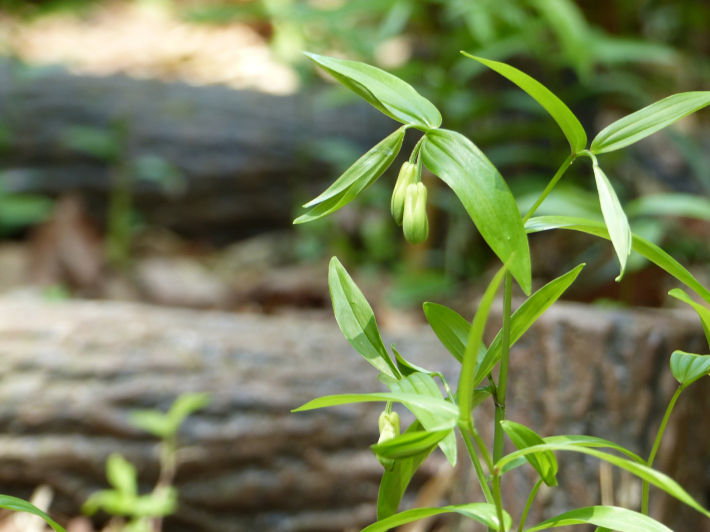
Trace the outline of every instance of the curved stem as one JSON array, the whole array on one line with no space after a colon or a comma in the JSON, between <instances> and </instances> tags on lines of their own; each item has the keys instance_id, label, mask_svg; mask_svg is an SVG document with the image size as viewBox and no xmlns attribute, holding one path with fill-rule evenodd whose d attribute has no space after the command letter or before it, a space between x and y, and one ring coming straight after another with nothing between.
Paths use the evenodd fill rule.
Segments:
<instances>
[{"instance_id":1,"label":"curved stem","mask_svg":"<svg viewBox=\"0 0 710 532\"><path fill-rule=\"evenodd\" d=\"M503 455L503 433L501 422L505 419L506 407L506 400L508 373L510 342L511 314L512 292L512 285L513 279L509 271L505 273L504 294L503 325L501 343L502 349L498 382L495 397L495 415L494 438L493 459L496 463Z\"/></svg>"},{"instance_id":2,"label":"curved stem","mask_svg":"<svg viewBox=\"0 0 710 532\"><path fill-rule=\"evenodd\" d=\"M523 532L524 526L530 509L533 501L539 489L542 484L543 480L541 477L534 486L529 496L523 512L521 518L518 529L518 532Z\"/></svg>"},{"instance_id":3,"label":"curved stem","mask_svg":"<svg viewBox=\"0 0 710 532\"><path fill-rule=\"evenodd\" d=\"M485 498L488 503L493 504L493 496L487 483L486 476L484 472L470 436L466 431L461 431L466 447L474 467L482 490Z\"/></svg>"},{"instance_id":4,"label":"curved stem","mask_svg":"<svg viewBox=\"0 0 710 532\"><path fill-rule=\"evenodd\" d=\"M547 186L533 206L523 218L523 223L527 222L547 197L577 156L570 154L562 164Z\"/></svg>"},{"instance_id":5,"label":"curved stem","mask_svg":"<svg viewBox=\"0 0 710 532\"><path fill-rule=\"evenodd\" d=\"M426 135L422 135L422 136L417 143L414 148L410 156L409 162L414 165L417 161L417 157L418 157L421 146L426 137Z\"/></svg>"},{"instance_id":6,"label":"curved stem","mask_svg":"<svg viewBox=\"0 0 710 532\"><path fill-rule=\"evenodd\" d=\"M665 430L673 409L678 398L684 389L681 385L674 394L670 402L658 431L653 447L646 465L650 468L652 465L658 450ZM642 502L642 514L648 515L649 491L649 485L647 481L643 481Z\"/></svg>"}]
</instances>

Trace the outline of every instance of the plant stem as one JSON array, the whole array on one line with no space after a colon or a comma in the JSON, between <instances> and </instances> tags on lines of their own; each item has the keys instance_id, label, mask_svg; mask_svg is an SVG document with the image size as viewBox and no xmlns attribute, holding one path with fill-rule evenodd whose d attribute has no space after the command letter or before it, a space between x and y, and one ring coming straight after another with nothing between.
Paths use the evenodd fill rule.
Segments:
<instances>
[{"instance_id":1,"label":"plant stem","mask_svg":"<svg viewBox=\"0 0 710 532\"><path fill-rule=\"evenodd\" d=\"M493 497L487 482L485 473L484 473L470 435L465 431L461 431L462 436L474 467L485 498L488 503L493 504Z\"/></svg>"},{"instance_id":2,"label":"plant stem","mask_svg":"<svg viewBox=\"0 0 710 532\"><path fill-rule=\"evenodd\" d=\"M572 163L576 156L571 153L562 164L545 189L533 206L523 218L523 224L529 220L530 218L544 201Z\"/></svg>"},{"instance_id":3,"label":"plant stem","mask_svg":"<svg viewBox=\"0 0 710 532\"><path fill-rule=\"evenodd\" d=\"M503 433L501 422L505 419L506 407L506 400L510 344L511 309L512 295L512 283L513 281L511 273L506 271L504 285L504 306L503 311L502 348L499 375L495 398L495 415L494 438L493 461L496 462L502 458L503 452Z\"/></svg>"},{"instance_id":4,"label":"plant stem","mask_svg":"<svg viewBox=\"0 0 710 532\"><path fill-rule=\"evenodd\" d=\"M422 135L422 136L417 143L414 148L410 156L409 162L414 165L417 161L417 157L418 157L421 146L426 137L426 135Z\"/></svg>"},{"instance_id":5,"label":"plant stem","mask_svg":"<svg viewBox=\"0 0 710 532\"><path fill-rule=\"evenodd\" d=\"M483 456L491 475L494 472L493 463L490 455L482 439L476 430L474 428L470 433L474 439L479 450ZM500 499L500 494L498 494L497 500L492 494L491 496L497 509L497 513L502 517L502 503ZM493 528L489 527L487 532L496 532Z\"/></svg>"},{"instance_id":6,"label":"plant stem","mask_svg":"<svg viewBox=\"0 0 710 532\"><path fill-rule=\"evenodd\" d=\"M503 510L501 497L500 476L494 473L492 484L493 484L493 490L496 509L499 522L499 527L500 532L505 532L505 524L503 514Z\"/></svg>"},{"instance_id":7,"label":"plant stem","mask_svg":"<svg viewBox=\"0 0 710 532\"><path fill-rule=\"evenodd\" d=\"M518 532L523 532L524 527L528 514L538 490L542 484L543 480L541 477L534 486L529 496L523 512L521 518L518 529Z\"/></svg>"},{"instance_id":8,"label":"plant stem","mask_svg":"<svg viewBox=\"0 0 710 532\"><path fill-rule=\"evenodd\" d=\"M661 440L673 409L678 398L684 389L681 385L674 394L670 402L658 431L655 441L647 462L649 469L652 465L660 445ZM649 485L647 481L643 481L642 502L642 514L648 515L649 491Z\"/></svg>"}]
</instances>

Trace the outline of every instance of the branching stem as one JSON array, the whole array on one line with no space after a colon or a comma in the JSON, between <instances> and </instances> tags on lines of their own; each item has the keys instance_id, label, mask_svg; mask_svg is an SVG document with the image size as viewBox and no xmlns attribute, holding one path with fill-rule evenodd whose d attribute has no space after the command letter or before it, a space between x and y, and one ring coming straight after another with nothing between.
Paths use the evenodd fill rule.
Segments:
<instances>
[{"instance_id":1,"label":"branching stem","mask_svg":"<svg viewBox=\"0 0 710 532\"><path fill-rule=\"evenodd\" d=\"M493 496L487 483L486 476L484 472L470 436L467 431L462 430L461 433L478 478L482 490L485 498L488 503L493 504Z\"/></svg>"},{"instance_id":2,"label":"branching stem","mask_svg":"<svg viewBox=\"0 0 710 532\"><path fill-rule=\"evenodd\" d=\"M520 522L518 528L518 532L523 532L524 527L526 520L534 499L539 489L542 484L543 480L541 477L534 486L529 496L523 512L521 516Z\"/></svg>"},{"instance_id":3,"label":"branching stem","mask_svg":"<svg viewBox=\"0 0 710 532\"><path fill-rule=\"evenodd\" d=\"M547 197L577 156L570 154L562 164L545 189L532 207L523 218L523 223L527 222Z\"/></svg>"}]
</instances>

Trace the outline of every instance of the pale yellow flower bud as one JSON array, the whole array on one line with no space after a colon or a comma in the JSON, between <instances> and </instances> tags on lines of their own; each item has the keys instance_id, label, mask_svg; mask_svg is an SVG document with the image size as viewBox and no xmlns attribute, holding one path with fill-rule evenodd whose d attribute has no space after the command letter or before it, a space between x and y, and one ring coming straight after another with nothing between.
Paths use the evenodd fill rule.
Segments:
<instances>
[{"instance_id":1,"label":"pale yellow flower bud","mask_svg":"<svg viewBox=\"0 0 710 532\"><path fill-rule=\"evenodd\" d=\"M400 435L400 422L398 414L395 412L388 413L385 411L379 416L379 425L380 435L378 443L381 443ZM376 455L378 460L384 468L391 471L394 466L394 459Z\"/></svg>"},{"instance_id":2,"label":"pale yellow flower bud","mask_svg":"<svg viewBox=\"0 0 710 532\"><path fill-rule=\"evenodd\" d=\"M428 236L428 220L426 212L427 188L420 182L415 184L410 184L406 189L403 219L403 230L406 240L412 244L419 244L425 241Z\"/></svg>"},{"instance_id":3,"label":"pale yellow flower bud","mask_svg":"<svg viewBox=\"0 0 710 532\"><path fill-rule=\"evenodd\" d=\"M393 192L391 202L391 212L397 224L402 226L404 209L406 190L408 186L416 181L417 173L418 169L416 164L405 162L401 168Z\"/></svg>"}]
</instances>

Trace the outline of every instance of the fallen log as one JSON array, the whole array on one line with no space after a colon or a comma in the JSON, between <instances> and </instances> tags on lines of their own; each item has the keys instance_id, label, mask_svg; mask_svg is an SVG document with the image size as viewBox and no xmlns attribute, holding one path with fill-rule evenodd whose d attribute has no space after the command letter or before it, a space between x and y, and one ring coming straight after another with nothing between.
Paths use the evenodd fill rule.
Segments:
<instances>
[{"instance_id":1,"label":"fallen log","mask_svg":"<svg viewBox=\"0 0 710 532\"><path fill-rule=\"evenodd\" d=\"M383 405L371 403L299 413L289 411L317 396L347 392L358 393L382 390L373 370L345 341L332 318L311 319L169 309L127 303L0 301L0 349L3 361L0 383L0 492L27 496L32 487L46 482L58 493L52 511L74 516L89 493L106 486L104 464L110 452L120 452L136 465L145 491L158 477L153 438L129 425L128 414L138 408L166 408L179 393L202 391L212 393L213 403L187 420L181 433L182 444L195 447L191 460L181 466L176 479L181 501L178 513L166 521L167 530L230 531L353 531L373 520L381 468L367 447L377 439L377 417ZM613 440L643 455L647 454L667 403L675 387L667 362L674 348L699 353L707 348L700 324L693 313L661 311L610 311L563 303L551 308L512 349L509 418L529 425L542 434L588 434ZM683 395L671 420L657 466L675 477L701 503L707 505L709 424L705 421L710 402L708 382L698 382ZM530 517L531 523L567 509L599 503L599 463L574 454L561 453L560 488L542 491ZM385 342L395 341L403 355L427 367L441 369L455 383L458 363L442 348L427 326L385 333ZM653 491L651 512L676 530L703 530L706 519ZM510 506L522 508L534 475L526 465L503 479L504 498ZM640 482L615 475L615 504L638 508ZM415 489L441 468L444 458L437 450L412 483ZM488 441L492 407L487 403L477 415L476 423ZM442 494L447 499L482 497L471 481L469 493ZM464 466L458 474L471 474ZM409 495L402 506L413 503Z\"/></svg>"},{"instance_id":2,"label":"fallen log","mask_svg":"<svg viewBox=\"0 0 710 532\"><path fill-rule=\"evenodd\" d=\"M73 191L83 192L95 214L105 213L106 196L110 187L110 169L106 162L71 148L67 138L72 126L87 126L108 131L118 123L125 129L124 163L149 155L157 156L174 165L187 180L187 189L182 196L167 199L156 183L138 182L134 185L139 210L148 222L169 227L189 236L201 236L224 241L290 225L298 201L311 199L334 179L331 154L319 153L318 144L325 141L349 143L363 153L396 128L397 124L365 103L334 107L318 91L288 96L275 96L249 91L238 91L222 86L195 87L184 84L132 79L124 76L96 77L70 75L57 69L27 71L10 62L0 63L0 123L2 127L2 166L9 191L42 193L57 196Z\"/></svg>"}]
</instances>

